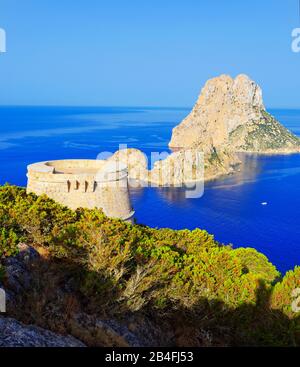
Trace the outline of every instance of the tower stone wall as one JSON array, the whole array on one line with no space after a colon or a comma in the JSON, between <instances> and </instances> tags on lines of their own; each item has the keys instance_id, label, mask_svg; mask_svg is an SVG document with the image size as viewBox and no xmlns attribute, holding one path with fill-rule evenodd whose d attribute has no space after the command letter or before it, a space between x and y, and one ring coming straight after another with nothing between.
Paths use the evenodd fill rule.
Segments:
<instances>
[{"instance_id":1,"label":"tower stone wall","mask_svg":"<svg viewBox=\"0 0 300 367\"><path fill-rule=\"evenodd\" d=\"M28 193L34 193L38 195L45 194L56 201L72 209L81 207L90 209L97 208L101 208L107 216L118 218L131 222L134 214L130 200L128 186L128 176L127 167L121 163L98 160L59 160L57 161L52 161L36 163L28 166L28 171L27 175L28 179L27 190Z\"/></svg>"}]
</instances>

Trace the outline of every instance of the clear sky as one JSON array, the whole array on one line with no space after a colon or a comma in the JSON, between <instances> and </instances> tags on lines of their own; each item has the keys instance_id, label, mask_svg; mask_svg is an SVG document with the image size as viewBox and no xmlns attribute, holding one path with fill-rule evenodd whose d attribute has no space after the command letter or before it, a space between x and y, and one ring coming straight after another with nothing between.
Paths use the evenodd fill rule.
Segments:
<instances>
[{"instance_id":1,"label":"clear sky","mask_svg":"<svg viewBox=\"0 0 300 367\"><path fill-rule=\"evenodd\" d=\"M269 107L300 107L300 55L291 51L291 30L300 26L297 0L98 0L0 0L0 28L4 28L7 34L7 53L0 55L0 104L107 105L130 106L192 106L206 80L224 72L233 76L245 72L263 87L265 104Z\"/></svg>"}]
</instances>

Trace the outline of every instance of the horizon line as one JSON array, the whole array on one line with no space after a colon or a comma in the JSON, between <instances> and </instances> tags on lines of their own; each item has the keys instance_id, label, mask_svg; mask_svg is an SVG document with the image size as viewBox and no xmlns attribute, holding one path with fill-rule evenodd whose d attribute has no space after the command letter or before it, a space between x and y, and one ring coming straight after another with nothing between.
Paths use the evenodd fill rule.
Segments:
<instances>
[{"instance_id":1,"label":"horizon line","mask_svg":"<svg viewBox=\"0 0 300 367\"><path fill-rule=\"evenodd\" d=\"M91 105L85 104L81 105L63 104L0 104L0 108L5 107L47 107L78 108L118 108L153 109L169 109L188 110L192 110L194 106L168 106L160 105L162 106L156 105L157 106L151 105ZM300 106L297 107L293 106L266 106L266 110L270 109L279 110L277 109L296 110L300 110Z\"/></svg>"}]
</instances>

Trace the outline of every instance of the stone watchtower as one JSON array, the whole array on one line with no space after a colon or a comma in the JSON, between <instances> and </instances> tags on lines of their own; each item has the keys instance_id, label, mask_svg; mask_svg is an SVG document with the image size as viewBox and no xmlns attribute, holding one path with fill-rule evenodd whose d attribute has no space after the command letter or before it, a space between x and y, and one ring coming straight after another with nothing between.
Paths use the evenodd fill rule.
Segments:
<instances>
[{"instance_id":1,"label":"stone watchtower","mask_svg":"<svg viewBox=\"0 0 300 367\"><path fill-rule=\"evenodd\" d=\"M111 162L100 160L59 160L57 161L52 161L36 163L28 166L28 171L27 175L28 179L27 192L39 195L44 194L58 202L72 209L76 209L80 207L92 209L100 207L107 216L113 217L132 222L134 212L131 205L128 188L128 176L127 167L119 162Z\"/></svg>"}]
</instances>

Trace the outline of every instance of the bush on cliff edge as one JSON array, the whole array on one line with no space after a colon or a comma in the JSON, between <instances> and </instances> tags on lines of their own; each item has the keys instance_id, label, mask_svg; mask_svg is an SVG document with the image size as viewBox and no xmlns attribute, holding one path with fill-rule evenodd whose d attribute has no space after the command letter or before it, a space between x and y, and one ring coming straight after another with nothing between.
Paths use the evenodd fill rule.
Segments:
<instances>
[{"instance_id":1,"label":"bush on cliff edge","mask_svg":"<svg viewBox=\"0 0 300 367\"><path fill-rule=\"evenodd\" d=\"M249 324L249 333L252 334L251 325L253 318L250 309L267 311L278 310L288 317L295 317L288 306L291 288L299 285L299 268L289 273L280 281L280 274L264 255L251 248L234 249L230 246L221 244L205 231L198 229L192 231L186 230L155 229L140 225L132 225L119 220L108 218L99 210L80 209L73 211L44 196L27 195L25 189L7 185L0 187L0 259L17 253L17 244L22 242L47 249L53 262L68 264L63 269L70 272L77 291L97 307L104 308L111 312L137 312L141 310L156 310L158 314L171 315L181 309L198 314L213 309L221 315L228 314L228 310L242 310L247 307L247 314L243 312L241 321Z\"/></svg>"}]
</instances>

